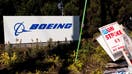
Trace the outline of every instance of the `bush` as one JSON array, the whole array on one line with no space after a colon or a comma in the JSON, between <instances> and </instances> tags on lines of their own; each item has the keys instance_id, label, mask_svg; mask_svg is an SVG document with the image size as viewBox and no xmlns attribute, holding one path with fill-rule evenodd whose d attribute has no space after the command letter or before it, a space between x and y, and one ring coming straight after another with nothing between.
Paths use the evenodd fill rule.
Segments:
<instances>
[{"instance_id":1,"label":"bush","mask_svg":"<svg viewBox=\"0 0 132 74\"><path fill-rule=\"evenodd\" d=\"M51 41L50 39L47 46L39 46L37 43L34 47L32 46L31 48L13 47L9 47L8 50L4 51L1 51L0 62L2 64L9 65L7 66L11 68L7 71L18 74L21 73L33 73L42 74L40 73L49 74L86 74L98 74L103 73L104 67L104 65L108 62L109 58L101 46L94 44L98 44L94 41L93 40L95 39L88 39L90 40L83 39L81 43L81 48L79 49L79 53L78 58L76 64L75 61L75 54L76 42L75 44L73 43L67 44L69 43L63 43L61 44L60 42L56 43L52 43L52 39Z\"/></svg>"},{"instance_id":2,"label":"bush","mask_svg":"<svg viewBox=\"0 0 132 74\"><path fill-rule=\"evenodd\" d=\"M0 63L6 65L8 65L16 63L16 61L18 57L16 55L16 51L15 53L14 51L12 56L9 56L8 52L3 52L0 57Z\"/></svg>"}]
</instances>

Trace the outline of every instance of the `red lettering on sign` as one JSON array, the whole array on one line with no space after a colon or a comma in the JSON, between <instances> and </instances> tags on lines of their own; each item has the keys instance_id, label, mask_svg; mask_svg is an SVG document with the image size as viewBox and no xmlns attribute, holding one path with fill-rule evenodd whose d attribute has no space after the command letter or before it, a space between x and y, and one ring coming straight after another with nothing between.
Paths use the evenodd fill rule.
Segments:
<instances>
[{"instance_id":1,"label":"red lettering on sign","mask_svg":"<svg viewBox=\"0 0 132 74\"><path fill-rule=\"evenodd\" d=\"M124 46L120 46L120 47L117 48L119 49L124 49L125 47Z\"/></svg>"},{"instance_id":2,"label":"red lettering on sign","mask_svg":"<svg viewBox=\"0 0 132 74\"><path fill-rule=\"evenodd\" d=\"M110 33L106 35L105 36L107 40L111 39L112 38L120 35L123 34L120 29L119 31L118 29L118 31Z\"/></svg>"},{"instance_id":3,"label":"red lettering on sign","mask_svg":"<svg viewBox=\"0 0 132 74\"><path fill-rule=\"evenodd\" d=\"M121 30L119 30L116 32L116 36L117 36L122 34Z\"/></svg>"},{"instance_id":4,"label":"red lettering on sign","mask_svg":"<svg viewBox=\"0 0 132 74\"><path fill-rule=\"evenodd\" d=\"M110 32L114 30L114 28L115 27L111 26L107 28L107 31Z\"/></svg>"},{"instance_id":5,"label":"red lettering on sign","mask_svg":"<svg viewBox=\"0 0 132 74\"><path fill-rule=\"evenodd\" d=\"M118 38L114 40L116 44L117 43L120 42L120 39Z\"/></svg>"}]
</instances>

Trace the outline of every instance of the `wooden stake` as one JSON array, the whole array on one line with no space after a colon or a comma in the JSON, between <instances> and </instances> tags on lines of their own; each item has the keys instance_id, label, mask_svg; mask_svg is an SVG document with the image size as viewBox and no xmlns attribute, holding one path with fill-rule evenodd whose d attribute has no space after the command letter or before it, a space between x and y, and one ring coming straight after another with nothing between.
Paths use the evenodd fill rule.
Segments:
<instances>
[{"instance_id":1,"label":"wooden stake","mask_svg":"<svg viewBox=\"0 0 132 74\"><path fill-rule=\"evenodd\" d=\"M132 64L130 60L124 50L122 51L121 51L125 59L128 64L128 66L132 66ZM129 53L129 52L128 51L128 53Z\"/></svg>"}]
</instances>

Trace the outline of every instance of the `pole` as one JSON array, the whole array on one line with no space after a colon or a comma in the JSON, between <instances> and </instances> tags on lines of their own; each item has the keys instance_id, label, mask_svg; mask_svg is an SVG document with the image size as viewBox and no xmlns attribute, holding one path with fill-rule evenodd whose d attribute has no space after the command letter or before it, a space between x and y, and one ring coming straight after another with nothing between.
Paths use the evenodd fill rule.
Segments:
<instances>
[{"instance_id":1,"label":"pole","mask_svg":"<svg viewBox=\"0 0 132 74\"><path fill-rule=\"evenodd\" d=\"M82 27L84 22L85 12L86 10L87 0L85 0L85 4L84 7L82 20L81 25L80 32L79 39L76 51L75 62L76 64L78 56L78 52L80 45L81 38L82 32L82 28L84 27Z\"/></svg>"},{"instance_id":2,"label":"pole","mask_svg":"<svg viewBox=\"0 0 132 74\"><path fill-rule=\"evenodd\" d=\"M63 7L63 0L61 0L62 10L61 8L62 16L64 16Z\"/></svg>"},{"instance_id":3,"label":"pole","mask_svg":"<svg viewBox=\"0 0 132 74\"><path fill-rule=\"evenodd\" d=\"M63 16L64 15L63 6L63 1L61 0L58 4L57 6L60 11L61 11L61 15Z\"/></svg>"},{"instance_id":4,"label":"pole","mask_svg":"<svg viewBox=\"0 0 132 74\"><path fill-rule=\"evenodd\" d=\"M62 8L62 16L64 16L63 7Z\"/></svg>"},{"instance_id":5,"label":"pole","mask_svg":"<svg viewBox=\"0 0 132 74\"><path fill-rule=\"evenodd\" d=\"M124 50L120 52L122 52L123 55L128 65L128 66L132 66L131 62ZM128 54L129 56L130 54ZM129 53L129 52L128 52Z\"/></svg>"}]
</instances>

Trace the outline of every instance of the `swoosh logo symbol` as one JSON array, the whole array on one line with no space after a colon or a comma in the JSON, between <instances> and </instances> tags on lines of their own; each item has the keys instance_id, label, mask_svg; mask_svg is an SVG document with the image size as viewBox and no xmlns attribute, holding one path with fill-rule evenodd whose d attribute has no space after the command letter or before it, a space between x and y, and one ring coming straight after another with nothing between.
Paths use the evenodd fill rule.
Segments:
<instances>
[{"instance_id":1,"label":"swoosh logo symbol","mask_svg":"<svg viewBox=\"0 0 132 74\"><path fill-rule=\"evenodd\" d=\"M23 23L25 23L24 22L20 23L16 23L14 26L14 30L16 32L14 33L16 37L17 36L22 33L25 32L29 32L29 30L25 30L25 27Z\"/></svg>"}]
</instances>

